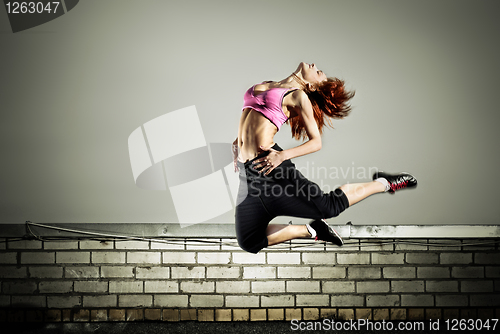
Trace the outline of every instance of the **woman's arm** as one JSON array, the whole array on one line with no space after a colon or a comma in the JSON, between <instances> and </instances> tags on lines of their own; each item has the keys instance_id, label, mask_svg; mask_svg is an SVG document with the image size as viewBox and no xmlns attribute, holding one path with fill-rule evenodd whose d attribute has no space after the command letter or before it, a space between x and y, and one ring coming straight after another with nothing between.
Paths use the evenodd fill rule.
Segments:
<instances>
[{"instance_id":1,"label":"woman's arm","mask_svg":"<svg viewBox=\"0 0 500 334\"><path fill-rule=\"evenodd\" d=\"M239 151L238 142L238 136L232 144L232 150L234 167L234 171L237 172L239 169L237 163L238 155Z\"/></svg>"},{"instance_id":2,"label":"woman's arm","mask_svg":"<svg viewBox=\"0 0 500 334\"><path fill-rule=\"evenodd\" d=\"M296 92L292 93L293 101L290 107L295 108L298 112L298 117L302 117L305 125L305 129L308 137L308 141L296 147L281 151L277 151L271 148L266 148L262 147L260 149L271 152L267 156L256 160L252 163L257 164L256 168L264 167L261 172L265 172L266 175L270 173L273 169L281 164L285 160L309 154L320 150L322 146L321 136L316 122L314 117L312 105L306 93L298 89Z\"/></svg>"}]
</instances>

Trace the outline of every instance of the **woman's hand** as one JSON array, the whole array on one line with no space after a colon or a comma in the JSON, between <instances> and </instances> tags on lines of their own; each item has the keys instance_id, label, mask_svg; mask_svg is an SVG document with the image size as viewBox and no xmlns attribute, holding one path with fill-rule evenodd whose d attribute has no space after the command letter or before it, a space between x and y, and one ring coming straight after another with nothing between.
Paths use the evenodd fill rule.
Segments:
<instances>
[{"instance_id":1,"label":"woman's hand","mask_svg":"<svg viewBox=\"0 0 500 334\"><path fill-rule=\"evenodd\" d=\"M273 170L281 164L285 159L283 151L278 151L271 148L267 148L267 149L260 145L260 149L263 151L267 151L270 153L266 156L255 160L254 159L253 164L256 169L262 168L259 173L265 172L265 175L267 175Z\"/></svg>"}]
</instances>

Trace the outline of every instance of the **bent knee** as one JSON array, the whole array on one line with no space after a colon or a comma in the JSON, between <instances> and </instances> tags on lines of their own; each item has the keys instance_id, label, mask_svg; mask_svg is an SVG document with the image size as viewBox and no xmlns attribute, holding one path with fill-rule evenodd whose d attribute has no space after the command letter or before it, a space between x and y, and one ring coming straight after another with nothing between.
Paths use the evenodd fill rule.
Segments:
<instances>
[{"instance_id":1,"label":"bent knee","mask_svg":"<svg viewBox=\"0 0 500 334\"><path fill-rule=\"evenodd\" d=\"M239 238L237 239L239 247L243 250L250 253L256 254L261 250L267 246L267 237L266 239L256 243L257 242L247 239Z\"/></svg>"}]
</instances>

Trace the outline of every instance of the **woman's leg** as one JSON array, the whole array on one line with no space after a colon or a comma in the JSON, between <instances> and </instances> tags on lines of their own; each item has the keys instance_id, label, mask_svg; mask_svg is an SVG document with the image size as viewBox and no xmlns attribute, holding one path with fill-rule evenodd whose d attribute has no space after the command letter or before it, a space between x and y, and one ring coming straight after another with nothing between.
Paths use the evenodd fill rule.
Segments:
<instances>
[{"instance_id":1,"label":"woman's leg","mask_svg":"<svg viewBox=\"0 0 500 334\"><path fill-rule=\"evenodd\" d=\"M346 184L341 186L340 189L344 192L347 197L349 202L349 207L368 197L374 194L378 193L385 192L385 187L382 183L375 181L371 181L373 182Z\"/></svg>"},{"instance_id":2,"label":"woman's leg","mask_svg":"<svg viewBox=\"0 0 500 334\"><path fill-rule=\"evenodd\" d=\"M299 238L310 238L311 236L307 229L306 225L293 225L275 224L271 224L267 226L266 232L268 241L268 245L273 245L277 244L294 239Z\"/></svg>"}]
</instances>

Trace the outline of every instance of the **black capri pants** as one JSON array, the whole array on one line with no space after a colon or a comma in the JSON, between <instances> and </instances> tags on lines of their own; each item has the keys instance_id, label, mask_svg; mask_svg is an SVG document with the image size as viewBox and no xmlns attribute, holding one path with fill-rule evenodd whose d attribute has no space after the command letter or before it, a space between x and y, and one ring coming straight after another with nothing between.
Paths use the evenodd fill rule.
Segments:
<instances>
[{"instance_id":1,"label":"black capri pants","mask_svg":"<svg viewBox=\"0 0 500 334\"><path fill-rule=\"evenodd\" d=\"M340 188L325 194L318 185L304 177L295 167L291 160L285 160L268 175L261 174L251 163L255 160L270 154L266 151L260 154L255 158L244 163L238 162L240 182L235 215L236 232L238 243L242 249L251 253L257 253L268 245L266 230L268 225L272 219L278 216L289 216L313 219L323 219L335 217L348 208L349 204L347 197ZM278 151L283 151L276 143L272 148Z\"/></svg>"}]
</instances>

